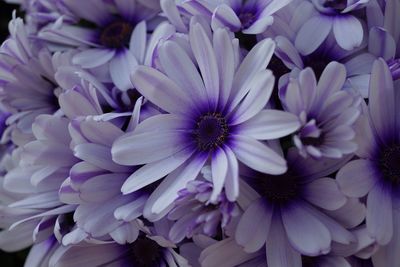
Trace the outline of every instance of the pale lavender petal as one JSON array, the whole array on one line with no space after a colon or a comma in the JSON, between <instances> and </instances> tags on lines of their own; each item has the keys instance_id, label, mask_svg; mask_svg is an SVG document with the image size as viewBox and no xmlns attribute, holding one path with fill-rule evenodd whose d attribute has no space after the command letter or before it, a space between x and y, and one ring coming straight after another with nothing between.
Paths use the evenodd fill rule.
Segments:
<instances>
[{"instance_id":1,"label":"pale lavender petal","mask_svg":"<svg viewBox=\"0 0 400 267\"><path fill-rule=\"evenodd\" d=\"M144 216L152 220L157 220L159 215L170 206L173 202L178 196L178 191L184 188L188 182L196 178L200 171L203 167L207 159L207 157L203 155L194 155L189 161L188 163L180 167L166 177L163 181L151 195L149 199L146 204L144 211Z\"/></svg>"},{"instance_id":2,"label":"pale lavender petal","mask_svg":"<svg viewBox=\"0 0 400 267\"><path fill-rule=\"evenodd\" d=\"M283 266L300 267L302 266L301 255L299 252L295 251L287 238L287 235L283 226L283 224L280 213L277 213L273 216L267 240L266 247L266 255L268 266Z\"/></svg>"},{"instance_id":3,"label":"pale lavender petal","mask_svg":"<svg viewBox=\"0 0 400 267\"><path fill-rule=\"evenodd\" d=\"M186 144L182 143L181 133L174 131L162 131L158 132L152 131L154 132L136 134L134 133L128 133L115 141L112 148L112 159L116 162L123 165L139 165L157 161L168 157L185 148Z\"/></svg>"},{"instance_id":4,"label":"pale lavender petal","mask_svg":"<svg viewBox=\"0 0 400 267\"><path fill-rule=\"evenodd\" d=\"M174 113L181 113L186 111L185 107L190 106L191 101L189 99L188 92L186 92L174 82L166 76L160 72L152 68L144 66L139 66L136 70L131 76L131 80L137 90L144 96L149 100L163 109L169 112ZM176 105L177 101L181 105Z\"/></svg>"},{"instance_id":5,"label":"pale lavender petal","mask_svg":"<svg viewBox=\"0 0 400 267\"><path fill-rule=\"evenodd\" d=\"M314 181L304 186L304 198L308 201L315 205L324 209L331 210L335 210L343 206L346 202L346 197L340 192L337 184L335 180L330 178L321 178Z\"/></svg>"},{"instance_id":6,"label":"pale lavender petal","mask_svg":"<svg viewBox=\"0 0 400 267\"><path fill-rule=\"evenodd\" d=\"M360 21L355 17L351 15L345 16L336 16L333 22L333 32L337 42L340 47L346 50L351 50L360 46L363 38L363 29Z\"/></svg>"},{"instance_id":7,"label":"pale lavender petal","mask_svg":"<svg viewBox=\"0 0 400 267\"><path fill-rule=\"evenodd\" d=\"M393 220L392 201L391 192L388 188L384 188L380 185L375 185L372 189L368 195L367 200L367 210L366 219L367 229L372 238L373 238L381 245L385 245L389 243L392 237L393 233Z\"/></svg>"},{"instance_id":8,"label":"pale lavender petal","mask_svg":"<svg viewBox=\"0 0 400 267\"><path fill-rule=\"evenodd\" d=\"M213 190L210 197L210 200L212 203L216 201L223 188L228 171L228 161L227 156L225 152L222 148L219 148L213 153L211 161L211 167L213 186Z\"/></svg>"},{"instance_id":9,"label":"pale lavender petal","mask_svg":"<svg viewBox=\"0 0 400 267\"><path fill-rule=\"evenodd\" d=\"M331 30L333 22L331 18L326 16L321 15L314 16L310 19L302 26L297 34L295 41L295 46L299 51L303 55L308 55L315 51L324 41L327 37Z\"/></svg>"},{"instance_id":10,"label":"pale lavender petal","mask_svg":"<svg viewBox=\"0 0 400 267\"><path fill-rule=\"evenodd\" d=\"M228 170L227 175L225 181L225 193L229 201L236 201L239 195L239 169L238 162L235 155L231 149L227 146L226 147L225 145L224 150L228 159Z\"/></svg>"},{"instance_id":11,"label":"pale lavender petal","mask_svg":"<svg viewBox=\"0 0 400 267\"><path fill-rule=\"evenodd\" d=\"M273 174L280 174L284 173L287 169L286 161L277 153L270 148L264 144L252 138L245 136L235 136L235 143L232 148L239 161L240 161L251 168L264 173Z\"/></svg>"},{"instance_id":12,"label":"pale lavender petal","mask_svg":"<svg viewBox=\"0 0 400 267\"><path fill-rule=\"evenodd\" d=\"M370 117L379 137L380 137L382 141L388 136L393 136L395 131L394 126L396 125L395 118L395 108L393 82L391 74L389 69L386 63L382 58L374 62L372 69L370 84L369 99L369 105Z\"/></svg>"},{"instance_id":13,"label":"pale lavender petal","mask_svg":"<svg viewBox=\"0 0 400 267\"><path fill-rule=\"evenodd\" d=\"M113 49L91 48L93 49L88 49L78 53L73 57L73 63L79 65L84 68L94 68L102 65L105 64L111 60L114 56L116 51Z\"/></svg>"},{"instance_id":14,"label":"pale lavender petal","mask_svg":"<svg viewBox=\"0 0 400 267\"><path fill-rule=\"evenodd\" d=\"M230 31L235 32L240 30L241 26L241 22L234 11L233 11L231 7L225 4L220 4L214 11L211 22L212 28L215 30L222 27L227 27Z\"/></svg>"},{"instance_id":15,"label":"pale lavender petal","mask_svg":"<svg viewBox=\"0 0 400 267\"><path fill-rule=\"evenodd\" d=\"M246 252L255 252L261 248L265 243L270 229L271 221L273 213L273 207L269 205L261 198L252 203L245 211L240 220L237 226L236 231L235 238L238 244L243 246Z\"/></svg>"},{"instance_id":16,"label":"pale lavender petal","mask_svg":"<svg viewBox=\"0 0 400 267\"><path fill-rule=\"evenodd\" d=\"M315 256L328 253L330 249L331 240L331 236L329 231L316 217L309 213L305 208L300 205L293 205L281 211L282 213L282 220L290 242L295 249L303 254L310 256Z\"/></svg>"},{"instance_id":17,"label":"pale lavender petal","mask_svg":"<svg viewBox=\"0 0 400 267\"><path fill-rule=\"evenodd\" d=\"M268 38L261 41L253 47L243 60L238 69L235 76L233 84L233 88L232 93L230 97L230 109L234 109L237 105L243 98L248 92L250 88L248 87L249 83L253 80L254 76L261 70L265 69L269 62L273 54L275 47L275 43L270 39Z\"/></svg>"},{"instance_id":18,"label":"pale lavender petal","mask_svg":"<svg viewBox=\"0 0 400 267\"><path fill-rule=\"evenodd\" d=\"M208 102L206 89L199 73L197 69L192 61L186 52L175 42L167 41L158 47L159 58L164 71L170 79L174 81L181 88L185 91L186 95L195 101L200 101L204 103Z\"/></svg>"},{"instance_id":19,"label":"pale lavender petal","mask_svg":"<svg viewBox=\"0 0 400 267\"><path fill-rule=\"evenodd\" d=\"M396 43L392 36L384 29L382 28L375 27L370 30L368 46L368 51L377 57L381 57L387 60L395 58L396 50Z\"/></svg>"},{"instance_id":20,"label":"pale lavender petal","mask_svg":"<svg viewBox=\"0 0 400 267\"><path fill-rule=\"evenodd\" d=\"M129 49L131 52L135 57L138 63L143 64L145 59L147 40L147 26L145 21L143 21L136 25L131 37L130 42Z\"/></svg>"},{"instance_id":21,"label":"pale lavender petal","mask_svg":"<svg viewBox=\"0 0 400 267\"><path fill-rule=\"evenodd\" d=\"M117 87L119 89L123 91L133 88L132 83L130 79L130 76L138 65L138 63L135 57L130 50L126 49L117 52L115 56L111 60L109 66L110 73L112 81Z\"/></svg>"},{"instance_id":22,"label":"pale lavender petal","mask_svg":"<svg viewBox=\"0 0 400 267\"><path fill-rule=\"evenodd\" d=\"M225 106L227 102L231 92L232 88L234 75L235 71L234 54L234 50L231 38L226 30L219 29L214 32L213 39L213 44L215 55L217 59L219 78L220 89L219 98L219 103L221 106Z\"/></svg>"},{"instance_id":23,"label":"pale lavender petal","mask_svg":"<svg viewBox=\"0 0 400 267\"><path fill-rule=\"evenodd\" d=\"M215 54L210 40L204 30L200 24L195 24L190 27L189 38L191 47L201 73L203 79L209 102L212 108L216 107L218 103L219 91L219 74L217 62Z\"/></svg>"},{"instance_id":24,"label":"pale lavender petal","mask_svg":"<svg viewBox=\"0 0 400 267\"><path fill-rule=\"evenodd\" d=\"M242 32L246 34L260 34L266 31L269 26L273 24L274 20L272 16L265 16L256 20L251 26L246 29L243 29Z\"/></svg>"},{"instance_id":25,"label":"pale lavender petal","mask_svg":"<svg viewBox=\"0 0 400 267\"><path fill-rule=\"evenodd\" d=\"M168 157L155 162L150 163L140 168L127 178L122 187L121 190L124 194L127 194L138 190L160 179L166 175L173 171L181 165L195 152L191 149L185 149Z\"/></svg>"},{"instance_id":26,"label":"pale lavender petal","mask_svg":"<svg viewBox=\"0 0 400 267\"><path fill-rule=\"evenodd\" d=\"M360 159L358 160L354 160L350 162L340 169L336 176L339 187L343 193L350 197L362 197L366 195L371 189L377 181L375 175L375 171L372 165L373 163L367 160Z\"/></svg>"},{"instance_id":27,"label":"pale lavender petal","mask_svg":"<svg viewBox=\"0 0 400 267\"><path fill-rule=\"evenodd\" d=\"M253 80L249 82L249 88L251 88L248 93L235 111L232 124L236 125L246 121L252 118L258 114L266 105L269 100L272 93L275 79L271 71L267 70L263 70L258 73L254 76Z\"/></svg>"},{"instance_id":28,"label":"pale lavender petal","mask_svg":"<svg viewBox=\"0 0 400 267\"><path fill-rule=\"evenodd\" d=\"M281 137L286 136L296 131L300 126L300 122L297 116L290 113L278 110L263 110L255 116L249 120L241 124L239 129L241 134L250 137L260 140L269 140L276 139Z\"/></svg>"}]
</instances>

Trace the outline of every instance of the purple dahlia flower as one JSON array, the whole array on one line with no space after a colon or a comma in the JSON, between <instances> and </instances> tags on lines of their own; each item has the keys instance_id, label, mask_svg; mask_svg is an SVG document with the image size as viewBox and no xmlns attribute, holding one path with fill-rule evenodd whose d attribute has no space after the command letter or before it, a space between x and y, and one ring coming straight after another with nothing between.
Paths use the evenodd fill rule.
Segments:
<instances>
[{"instance_id":1,"label":"purple dahlia flower","mask_svg":"<svg viewBox=\"0 0 400 267\"><path fill-rule=\"evenodd\" d=\"M373 257L374 265L379 267L396 265L400 260L398 250L400 244L399 240L400 236L399 225L400 214L398 210L399 205L400 149L399 91L397 86L395 89L389 68L383 58L375 61L372 70L369 94L369 105L359 124L357 140L359 147L356 154L361 158L350 162L338 172L337 179L342 191L347 195L353 197L362 197L367 196L367 215L366 220L367 228L371 236L382 246Z\"/></svg>"},{"instance_id":2,"label":"purple dahlia flower","mask_svg":"<svg viewBox=\"0 0 400 267\"><path fill-rule=\"evenodd\" d=\"M363 8L370 0L359 0L355 1L339 0L308 0L314 4L316 11L313 16L302 25L296 37L295 45L302 55L308 55L317 49L325 40L332 31L335 38L339 46L346 50L351 50L361 45L363 38L364 32L362 24L358 18L351 13L352 11Z\"/></svg>"},{"instance_id":3,"label":"purple dahlia flower","mask_svg":"<svg viewBox=\"0 0 400 267\"><path fill-rule=\"evenodd\" d=\"M265 245L267 262L271 266L299 266L301 255L308 256L316 256L329 254L332 241L347 245L357 241L354 235L347 230L332 216L328 215L323 211L337 210L345 205L347 201L346 197L340 192L335 180L324 176L333 172L342 166L348 160L321 160L317 161L310 158L304 159L292 149L287 157L288 165L288 171L280 176L275 176L252 171L242 174L246 182L241 185L241 193L246 196L250 195L254 196L244 212L238 224L235 235L236 241L243 246L246 252L256 252ZM347 217L356 216L348 212Z\"/></svg>"},{"instance_id":4,"label":"purple dahlia flower","mask_svg":"<svg viewBox=\"0 0 400 267\"><path fill-rule=\"evenodd\" d=\"M335 62L331 62L325 69L317 83L316 78L313 72L310 68L300 71L297 79L291 78L288 85L281 88L279 92L280 98L285 109L290 112L299 116L302 126L298 133L294 135L293 140L302 155L305 156L310 155L315 158L327 157L332 158L340 158L347 154L350 154L356 151L357 145L353 140L355 136L354 128L354 124L360 113L358 107L360 99L349 92L341 90L344 84L346 76L346 72L344 66Z\"/></svg>"},{"instance_id":5,"label":"purple dahlia flower","mask_svg":"<svg viewBox=\"0 0 400 267\"><path fill-rule=\"evenodd\" d=\"M145 165L131 175L122 187L122 193L129 194L168 175L150 197L145 208L145 217L153 219L169 207L188 181L195 179L203 166L210 158L214 187L211 202L215 200L224 186L228 200L235 200L238 195L238 160L247 165L261 172L278 174L286 171L286 164L284 159L259 140L275 139L291 133L299 127L298 119L291 114L276 110L264 109L272 92L274 79L270 71L265 69L273 53L274 45L268 38L256 45L243 60L236 70L234 60L235 51L227 31L220 29L213 34L213 40L210 40L205 31L199 23L193 23L189 35L190 45L196 61L194 62L180 45L173 41L164 42L158 49L158 55L164 73L150 67L140 66L132 76L132 81L139 92L150 101L169 113L154 116L140 123L136 129L116 140L112 147L113 161L125 165ZM200 73L196 67L195 62L198 66Z\"/></svg>"}]
</instances>

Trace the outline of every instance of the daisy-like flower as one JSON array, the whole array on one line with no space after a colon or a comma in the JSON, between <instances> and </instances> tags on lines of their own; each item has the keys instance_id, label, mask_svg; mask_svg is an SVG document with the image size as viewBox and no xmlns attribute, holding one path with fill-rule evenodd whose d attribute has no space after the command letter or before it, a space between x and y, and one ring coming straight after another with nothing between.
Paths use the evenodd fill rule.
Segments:
<instances>
[{"instance_id":1,"label":"daisy-like flower","mask_svg":"<svg viewBox=\"0 0 400 267\"><path fill-rule=\"evenodd\" d=\"M104 77L104 79L111 78L112 82L121 90L125 91L133 87L129 79L129 75L138 64L143 64L150 61L155 44L149 49L147 49L147 21L153 18L157 15L158 9L152 9L137 0L133 1L128 0L114 1L103 1L100 5L97 0L88 0L83 2L76 0L66 0L62 3L78 18L87 22L82 24L76 23L69 23L61 18L53 24L50 24L39 32L38 36L52 44L62 45L68 47L79 47L83 50L73 57L73 63L81 66L82 68L96 70L103 68L108 72L110 77ZM170 34L172 30L170 26L161 23L155 33L157 37ZM92 28L87 26L92 24ZM99 76L104 76L104 70L102 75Z\"/></svg>"},{"instance_id":2,"label":"daisy-like flower","mask_svg":"<svg viewBox=\"0 0 400 267\"><path fill-rule=\"evenodd\" d=\"M122 245L113 242L95 243L85 243L83 242L76 246L60 247L53 255L50 260L49 266L65 267L86 265L91 266L141 266L145 267L160 266L170 266L189 267L187 260L174 251L175 245L164 237L165 232L164 221L160 221L152 227L147 227L141 226L142 230L139 236L135 242L131 244Z\"/></svg>"},{"instance_id":3,"label":"daisy-like flower","mask_svg":"<svg viewBox=\"0 0 400 267\"><path fill-rule=\"evenodd\" d=\"M285 109L297 115L302 122L302 126L298 133L294 135L293 140L303 156L310 155L315 158L327 157L332 158L340 158L344 155L356 152L357 146L353 140L355 136L354 128L354 124L360 113L358 106L360 102L360 98L355 96L349 92L341 90L344 84L346 76L346 72L344 66L333 61L326 67L317 83L316 78L313 72L310 68L300 71L297 79L292 78L287 86L283 86L279 92L280 98Z\"/></svg>"},{"instance_id":4,"label":"daisy-like flower","mask_svg":"<svg viewBox=\"0 0 400 267\"><path fill-rule=\"evenodd\" d=\"M272 73L265 69L273 53L274 43L269 39L263 40L252 49L236 69L234 58L239 52L234 50L229 33L223 29L216 30L211 41L200 24L192 23L189 36L191 50L194 56L195 63L178 43L171 41L164 42L158 49L159 60L164 72L145 66L139 66L132 76L132 80L139 93L168 113L153 116L139 124L135 130L117 139L112 148L113 160L122 165L145 165L131 175L122 187L122 193L129 194L168 175L149 198L144 213L146 218L155 219L168 208L188 182L195 179L204 165L210 158L214 188L210 201L215 201L224 186L228 200L235 200L238 195L238 160L254 169L264 173L279 174L286 171L286 163L284 159L259 140L275 139L294 132L299 126L297 117L282 111L264 109L271 95L274 82Z\"/></svg>"},{"instance_id":5,"label":"daisy-like flower","mask_svg":"<svg viewBox=\"0 0 400 267\"><path fill-rule=\"evenodd\" d=\"M246 252L255 252L262 248L265 243L267 261L269 266L299 266L300 256L316 256L329 253L331 249L331 242L334 241L341 244L348 244L356 242L356 238L337 221L334 216L328 215L323 211L337 210L345 205L347 200L345 196L340 192L335 180L324 176L333 172L342 166L349 159L341 160L323 160L315 161L310 158L304 159L291 149L287 157L288 163L288 171L278 177L257 172L249 172L242 175L249 187L244 183L241 187L244 195L254 195L254 200L250 202L239 222L236 231L235 238L238 243L243 246ZM351 212L347 217L355 216Z\"/></svg>"},{"instance_id":6,"label":"daisy-like flower","mask_svg":"<svg viewBox=\"0 0 400 267\"><path fill-rule=\"evenodd\" d=\"M369 105L358 126L357 142L359 146L356 154L361 158L350 162L338 172L337 179L341 189L347 195L353 197L362 197L367 196L367 213L366 222L368 231L378 244L382 245L378 251L373 257L374 266L380 267L396 265L400 260L398 252L400 233L399 229L400 217L399 208L400 172L400 151L399 88L394 88L393 81L389 68L383 58L373 63L370 85L369 96Z\"/></svg>"},{"instance_id":7,"label":"daisy-like flower","mask_svg":"<svg viewBox=\"0 0 400 267\"><path fill-rule=\"evenodd\" d=\"M246 34L259 34L265 31L267 27L273 23L273 14L284 7L293 0L274 0L270 1L262 0L251 0L245 1L241 0L233 1L218 1L196 0L192 0L190 1L184 2L184 6L194 14L200 14L206 16L211 16L211 24L214 29L221 27L225 27L234 32L238 32L240 31Z\"/></svg>"},{"instance_id":8,"label":"daisy-like flower","mask_svg":"<svg viewBox=\"0 0 400 267\"><path fill-rule=\"evenodd\" d=\"M223 190L219 195L215 201L211 203L209 201L213 191L213 185L211 181L203 180L195 180L188 183L185 189L180 190L178 193L179 197L174 202L174 208L168 213L168 219L176 221L172 227L169 236L171 241L178 243L183 240L185 236L192 239L193 235L202 233L208 236L213 237L217 234L219 230L224 230L226 226L230 223L232 218L237 216L240 214L240 210L236 203L229 201Z\"/></svg>"},{"instance_id":9,"label":"daisy-like flower","mask_svg":"<svg viewBox=\"0 0 400 267\"><path fill-rule=\"evenodd\" d=\"M338 45L345 50L351 50L360 46L363 39L364 32L362 24L358 18L350 12L366 7L365 6L370 0L359 0L355 1L339 0L308 0L313 3L317 12L302 25L296 37L295 44L296 48L304 55L312 54L326 39L332 31Z\"/></svg>"},{"instance_id":10,"label":"daisy-like flower","mask_svg":"<svg viewBox=\"0 0 400 267\"><path fill-rule=\"evenodd\" d=\"M5 134L11 135L11 139L15 144L22 145L33 139L31 128L33 122L38 115L43 114L54 114L59 108L57 97L62 91L59 87L54 74L61 65L68 66L72 57L71 53L59 54L52 55L47 49L39 44L28 39L28 32L21 18L14 18L9 25L11 37L5 41L1 48L0 59L0 99L3 110L10 113L11 115L6 122L9 126Z\"/></svg>"}]
</instances>

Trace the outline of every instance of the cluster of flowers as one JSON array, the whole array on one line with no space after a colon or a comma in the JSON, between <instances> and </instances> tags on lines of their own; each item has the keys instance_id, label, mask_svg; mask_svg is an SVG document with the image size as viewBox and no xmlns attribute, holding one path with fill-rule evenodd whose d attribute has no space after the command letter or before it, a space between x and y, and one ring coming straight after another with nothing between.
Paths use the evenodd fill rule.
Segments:
<instances>
[{"instance_id":1,"label":"cluster of flowers","mask_svg":"<svg viewBox=\"0 0 400 267\"><path fill-rule=\"evenodd\" d=\"M400 57L400 0L8 0L19 4L25 18L13 17L9 24L10 37L0 47L1 158L0 167L0 248L6 251L15 251L31 247L25 267L60 266L228 267L239 266L298 267L400 266Z\"/></svg>"}]
</instances>

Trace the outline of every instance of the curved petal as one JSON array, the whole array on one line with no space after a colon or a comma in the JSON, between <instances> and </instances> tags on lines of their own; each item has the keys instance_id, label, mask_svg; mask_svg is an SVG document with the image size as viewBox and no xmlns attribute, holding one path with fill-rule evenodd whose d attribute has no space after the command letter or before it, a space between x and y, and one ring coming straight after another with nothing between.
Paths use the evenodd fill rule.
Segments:
<instances>
[{"instance_id":1,"label":"curved petal","mask_svg":"<svg viewBox=\"0 0 400 267\"><path fill-rule=\"evenodd\" d=\"M343 167L339 171L336 176L336 179L341 190L345 194L350 197L362 197L366 195L376 183L375 171L372 166L372 162L362 159L354 160L348 163Z\"/></svg>"},{"instance_id":2,"label":"curved petal","mask_svg":"<svg viewBox=\"0 0 400 267\"><path fill-rule=\"evenodd\" d=\"M211 25L214 31L219 28L226 27L231 31L234 32L239 31L241 27L241 22L234 11L231 7L225 4L220 4L214 11L212 16Z\"/></svg>"},{"instance_id":3,"label":"curved petal","mask_svg":"<svg viewBox=\"0 0 400 267\"><path fill-rule=\"evenodd\" d=\"M137 90L146 98L163 109L171 113L181 113L186 112L186 107L189 107L191 103L187 95L187 92L184 92L179 86L166 76L160 72L152 68L145 66L139 66L136 70L131 76L131 80ZM181 103L177 106L176 103Z\"/></svg>"},{"instance_id":4,"label":"curved petal","mask_svg":"<svg viewBox=\"0 0 400 267\"><path fill-rule=\"evenodd\" d=\"M308 55L315 51L325 40L330 32L332 28L333 23L331 18L326 16L318 15L311 18L302 26L297 34L295 41L295 46L302 55Z\"/></svg>"},{"instance_id":5,"label":"curved petal","mask_svg":"<svg viewBox=\"0 0 400 267\"><path fill-rule=\"evenodd\" d=\"M232 124L236 125L241 123L255 116L265 107L269 100L271 96L273 90L275 78L270 70L263 70L258 73L254 76L253 80L249 82L249 86L250 90L238 107L234 112Z\"/></svg>"},{"instance_id":6,"label":"curved petal","mask_svg":"<svg viewBox=\"0 0 400 267\"><path fill-rule=\"evenodd\" d=\"M273 213L273 207L269 205L261 198L252 203L245 211L240 220L237 226L236 231L235 238L238 244L243 246L246 252L255 252L261 248L265 243L270 229L271 221Z\"/></svg>"},{"instance_id":7,"label":"curved petal","mask_svg":"<svg viewBox=\"0 0 400 267\"><path fill-rule=\"evenodd\" d=\"M112 152L112 159L116 162L122 165L129 165L131 166L144 164L157 161L168 157L183 149L186 145L182 143L181 133L174 131L162 131L158 132L153 132L136 134L134 133L128 133L116 140L113 145L111 152Z\"/></svg>"},{"instance_id":8,"label":"curved petal","mask_svg":"<svg viewBox=\"0 0 400 267\"><path fill-rule=\"evenodd\" d=\"M311 203L315 205L324 209L331 210L335 210L343 206L346 202L346 197L340 192L337 184L335 180L330 178L323 178L312 181L311 183L304 185L304 198Z\"/></svg>"},{"instance_id":9,"label":"curved petal","mask_svg":"<svg viewBox=\"0 0 400 267\"><path fill-rule=\"evenodd\" d=\"M235 136L235 140L233 146L231 147L238 159L240 161L251 168L260 172L277 175L286 172L287 168L286 162L280 155L270 148L264 144L252 138L245 136Z\"/></svg>"},{"instance_id":10,"label":"curved petal","mask_svg":"<svg viewBox=\"0 0 400 267\"><path fill-rule=\"evenodd\" d=\"M303 254L310 256L315 256L328 253L330 249L331 237L329 230L315 217L308 212L305 208L298 204L296 205L292 205L282 210L282 220L290 242L295 249Z\"/></svg>"},{"instance_id":11,"label":"curved petal","mask_svg":"<svg viewBox=\"0 0 400 267\"><path fill-rule=\"evenodd\" d=\"M360 21L355 17L351 15L344 16L342 15L340 16L336 16L333 23L333 32L337 42L340 47L346 50L351 50L360 46L363 38L363 29Z\"/></svg>"},{"instance_id":12,"label":"curved petal","mask_svg":"<svg viewBox=\"0 0 400 267\"><path fill-rule=\"evenodd\" d=\"M116 85L119 90L125 91L133 87L130 77L131 73L133 73L135 69L138 65L138 63L134 55L128 49L124 49L117 52L113 59L110 62L109 68L112 81Z\"/></svg>"},{"instance_id":13,"label":"curved petal","mask_svg":"<svg viewBox=\"0 0 400 267\"><path fill-rule=\"evenodd\" d=\"M389 243L392 237L393 233L393 220L392 201L391 192L379 185L375 185L371 191L368 195L367 200L367 212L366 219L367 229L372 238L376 240L379 245L385 245Z\"/></svg>"},{"instance_id":14,"label":"curved petal","mask_svg":"<svg viewBox=\"0 0 400 267\"><path fill-rule=\"evenodd\" d=\"M98 67L110 61L114 56L116 51L115 49L97 48L91 48L93 49L88 49L78 53L73 56L72 60L73 64L79 65L83 68L93 68Z\"/></svg>"},{"instance_id":15,"label":"curved petal","mask_svg":"<svg viewBox=\"0 0 400 267\"><path fill-rule=\"evenodd\" d=\"M288 135L296 131L300 127L300 123L298 117L290 113L278 110L263 110L255 116L249 120L243 123L239 126L240 134L244 135L260 140L270 140L280 138Z\"/></svg>"}]
</instances>

